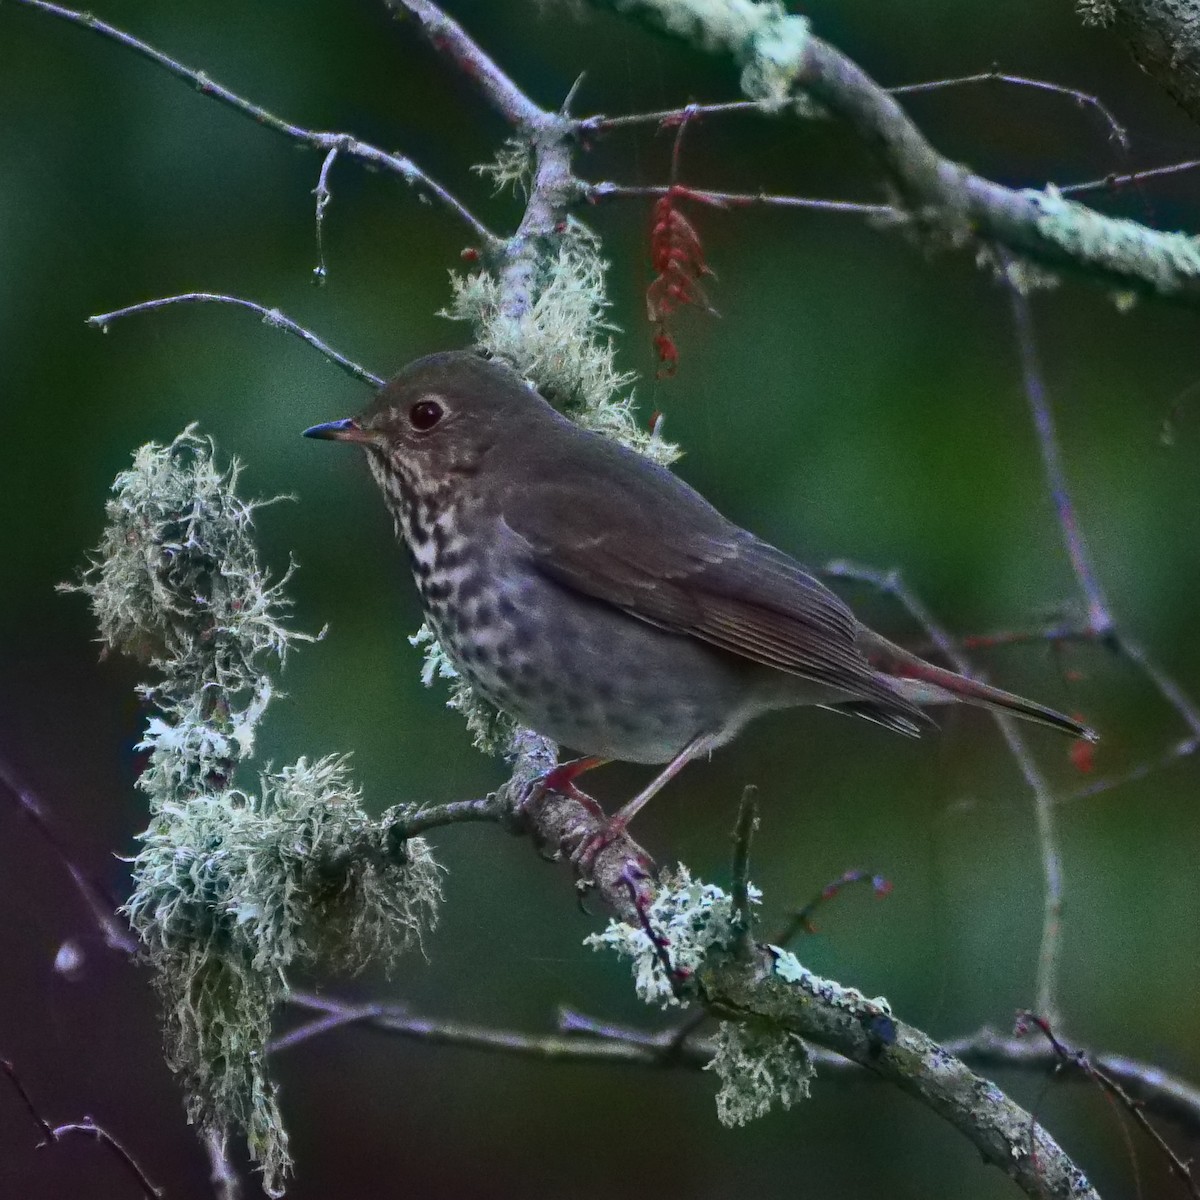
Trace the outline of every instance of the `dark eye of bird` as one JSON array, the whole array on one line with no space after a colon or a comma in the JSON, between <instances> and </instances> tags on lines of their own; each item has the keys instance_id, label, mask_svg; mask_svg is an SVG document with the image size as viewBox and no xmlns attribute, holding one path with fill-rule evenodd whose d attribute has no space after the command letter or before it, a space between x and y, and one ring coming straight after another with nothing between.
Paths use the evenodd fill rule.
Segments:
<instances>
[{"instance_id":1,"label":"dark eye of bird","mask_svg":"<svg viewBox=\"0 0 1200 1200\"><path fill-rule=\"evenodd\" d=\"M433 400L424 400L414 404L409 413L409 419L412 426L419 431L425 431L430 429L443 417L443 408Z\"/></svg>"}]
</instances>

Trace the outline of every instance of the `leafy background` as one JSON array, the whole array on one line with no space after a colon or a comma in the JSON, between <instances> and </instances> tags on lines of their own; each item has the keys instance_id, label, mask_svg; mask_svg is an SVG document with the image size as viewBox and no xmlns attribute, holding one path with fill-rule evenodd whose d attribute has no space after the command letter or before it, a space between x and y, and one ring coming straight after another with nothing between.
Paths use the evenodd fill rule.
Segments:
<instances>
[{"instance_id":1,"label":"leafy background","mask_svg":"<svg viewBox=\"0 0 1200 1200\"><path fill-rule=\"evenodd\" d=\"M79 599L53 595L97 538L107 486L135 446L195 421L247 464L246 487L296 498L261 515L263 545L277 567L298 556L296 622L330 635L292 660L263 742L274 762L349 748L374 804L477 796L503 779L502 765L474 754L457 717L417 680L417 602L372 484L352 453L298 439L305 425L357 411L365 392L303 347L232 310L176 310L91 332L86 315L160 294L212 288L279 306L382 374L467 334L435 316L466 240L460 227L393 180L338 164L327 232L330 282L315 289L312 195L320 161L99 38L12 3L0 9L0 401L5 449L0 537L0 750L36 788L80 859L120 895L141 812L134 667L97 658L90 619ZM678 320L679 376L656 383L645 316L649 204L623 201L584 214L605 238L624 365L642 371L641 401L689 451L679 471L732 516L813 564L841 555L896 567L955 631L976 632L1037 622L1073 593L1024 404L1004 293L964 256L933 256L854 217L693 209L715 269L718 320L692 313ZM819 1082L810 1104L735 1132L717 1126L709 1076L540 1064L409 1044L350 1029L309 1043L278 1060L300 1171L292 1195L600 1196L633 1189L692 1196L1009 1197L1013 1187L930 1113L866 1079ZM753 872L776 919L850 865L884 872L896 885L887 902L847 894L800 950L809 966L877 994L937 1036L1010 1021L1032 998L1042 892L1031 802L987 717L956 712L919 744L815 712L766 719L706 766L695 766L639 819L639 835L658 857L725 879L736 796L747 780L762 786L764 821ZM1200 413L1183 401L1165 445L1162 425L1197 374L1193 314L1147 303L1122 316L1100 290L1071 281L1034 299L1038 331L1079 511L1118 616L1187 687L1200 692L1194 585L1200 574ZM908 105L939 148L1008 183L1064 182L1195 155L1196 131L1130 62L1115 37L1080 27L1066 1L898 5L810 3L815 27L887 84L1001 67L1099 93L1131 130L1132 156L1113 146L1095 112L1051 95L990 85L911 98ZM12 806L0 806L0 1044L53 1118L92 1113L124 1138L172 1198L210 1195L205 1166L161 1057L149 981L96 945L61 864ZM108 0L100 13L293 121L400 147L500 228L518 211L468 168L490 158L506 130L469 88L375 0L173 4ZM1059 810L1068 887L1061 997L1068 1036L1199 1077L1200 893L1194 759ZM647 1024L621 966L580 948L601 918L575 909L567 875L489 828L440 834L449 898L427 962L411 958L394 980L321 981L339 993L404 1000L415 1010L535 1030L551 1028L557 1005ZM576 110L616 113L735 96L733 71L626 22L515 0L447 6L539 102L555 104L585 70ZM709 122L688 132L683 180L694 184L877 199L873 167L836 125L739 118ZM1186 730L1137 673L1097 647L1054 654L1039 646L980 657L1003 684L1088 716L1104 733L1096 771L1116 772L1173 744ZM85 1145L41 1153L15 1098L0 1090L0 1193L34 1197L132 1195L116 1166ZM1135 1171L1112 1109L1088 1088L1005 1076L1112 1197L1135 1195ZM671 140L647 130L609 135L581 161L588 177L665 182ZM1170 228L1200 228L1193 175L1100 201L1105 208ZM1063 791L1081 782L1060 739L1033 730L1038 757ZM597 777L598 795L616 804L646 772L613 766ZM64 938L84 944L83 979L67 983L51 966ZM1169 1194L1166 1176L1135 1136L1143 1195ZM860 595L860 611L896 635L913 635L891 607Z\"/></svg>"}]
</instances>

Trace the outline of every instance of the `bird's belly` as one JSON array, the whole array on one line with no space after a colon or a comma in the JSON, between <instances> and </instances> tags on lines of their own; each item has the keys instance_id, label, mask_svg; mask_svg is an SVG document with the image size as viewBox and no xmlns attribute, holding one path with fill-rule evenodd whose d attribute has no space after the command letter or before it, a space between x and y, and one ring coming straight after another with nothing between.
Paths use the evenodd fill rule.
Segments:
<instances>
[{"instance_id":1,"label":"bird's belly","mask_svg":"<svg viewBox=\"0 0 1200 1200\"><path fill-rule=\"evenodd\" d=\"M483 698L537 732L582 753L638 763L665 763L700 733L726 740L759 711L804 701L791 695L786 676L723 653L691 637L670 633L528 571L509 576L492 571L440 588L421 587L430 626L450 659Z\"/></svg>"}]
</instances>

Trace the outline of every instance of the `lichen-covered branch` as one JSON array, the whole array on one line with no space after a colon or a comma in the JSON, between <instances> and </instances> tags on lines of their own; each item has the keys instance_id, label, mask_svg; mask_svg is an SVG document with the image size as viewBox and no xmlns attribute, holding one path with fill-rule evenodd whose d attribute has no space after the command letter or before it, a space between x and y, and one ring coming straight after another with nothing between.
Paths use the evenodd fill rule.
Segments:
<instances>
[{"instance_id":1,"label":"lichen-covered branch","mask_svg":"<svg viewBox=\"0 0 1200 1200\"><path fill-rule=\"evenodd\" d=\"M1075 0L1077 10L1085 24L1112 26L1125 42L1137 63L1161 85L1195 121L1200 122L1200 0Z\"/></svg>"},{"instance_id":2,"label":"lichen-covered branch","mask_svg":"<svg viewBox=\"0 0 1200 1200\"><path fill-rule=\"evenodd\" d=\"M644 851L624 835L603 847L582 879L621 919L594 945L607 943L634 957L640 993L650 1001L670 1003L682 988L713 1015L762 1034L803 1039L850 1059L920 1100L965 1135L987 1160L1009 1174L1031 1197L1071 1200L1098 1200L1085 1176L1032 1115L920 1031L896 1018L883 1000L869 1000L853 989L809 973L788 951L756 944L744 958L720 952L723 938L732 938L731 901L725 896L724 909L711 887L684 879L677 891L654 880ZM577 799L548 792L524 814L535 840L569 857L603 833L603 819ZM658 946L648 950L643 921L653 923L659 914L673 914L663 932L675 977L667 979ZM544 769L545 747L530 746L535 756L528 762L518 746L516 787ZM680 932L701 931L696 949L677 957ZM687 914L685 896L693 892L705 918L699 923Z\"/></svg>"},{"instance_id":3,"label":"lichen-covered branch","mask_svg":"<svg viewBox=\"0 0 1200 1200\"><path fill-rule=\"evenodd\" d=\"M289 970L318 961L356 971L371 961L390 961L436 921L441 872L424 841L402 832L410 810L392 809L375 819L366 814L343 757L330 756L240 778L253 756L256 730L275 690L269 665L281 665L291 644L306 638L285 627L287 574L273 582L260 564L252 530L257 505L238 496L239 466L218 467L211 443L189 428L166 447L147 444L115 482L102 540L75 589L89 597L105 649L123 652L145 662L154 678L139 689L153 711L141 746L150 756L137 785L149 801L150 821L133 862L133 891L123 910L152 970L164 1011L168 1061L183 1081L189 1118L209 1141L232 1129L245 1134L252 1156L261 1164L267 1193L280 1194L290 1166L286 1136L265 1054L273 1011L287 993Z\"/></svg>"},{"instance_id":4,"label":"lichen-covered branch","mask_svg":"<svg viewBox=\"0 0 1200 1200\"><path fill-rule=\"evenodd\" d=\"M938 153L892 95L839 50L810 31L806 18L785 13L778 0L591 0L594 4L636 14L704 49L731 55L743 67L742 88L751 99L769 101L782 109L793 97L807 97L843 120L879 163L910 225L941 245L983 247L997 244L1046 268L1075 270L1116 290L1147 294L1190 305L1200 304L1200 239L1187 234L1157 231L1133 221L1108 217L1063 196L1055 188L1015 190L986 179Z\"/></svg>"}]
</instances>

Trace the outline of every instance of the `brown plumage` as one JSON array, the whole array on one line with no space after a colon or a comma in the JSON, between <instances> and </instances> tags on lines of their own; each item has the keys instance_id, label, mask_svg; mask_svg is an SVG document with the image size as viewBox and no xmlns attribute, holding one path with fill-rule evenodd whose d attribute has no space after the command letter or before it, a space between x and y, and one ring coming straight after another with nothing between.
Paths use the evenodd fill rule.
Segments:
<instances>
[{"instance_id":1,"label":"brown plumage","mask_svg":"<svg viewBox=\"0 0 1200 1200\"><path fill-rule=\"evenodd\" d=\"M843 601L787 554L737 526L669 471L565 419L506 367L462 351L429 356L407 366L360 417L313 428L308 435L361 444L410 555L430 623L451 660L485 697L533 729L591 756L669 765L618 817L623 822L689 759L729 740L758 712L810 704L847 712L914 736L930 722L921 705L959 701L1003 711L1088 739L1093 733L1061 713L923 661L864 627Z\"/></svg>"}]
</instances>

